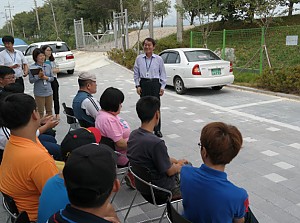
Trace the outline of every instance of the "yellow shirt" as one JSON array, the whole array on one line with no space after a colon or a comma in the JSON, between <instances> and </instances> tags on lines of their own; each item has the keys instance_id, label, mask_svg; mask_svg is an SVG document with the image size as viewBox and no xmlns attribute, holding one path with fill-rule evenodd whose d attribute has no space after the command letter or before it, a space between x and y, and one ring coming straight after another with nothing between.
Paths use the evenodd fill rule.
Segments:
<instances>
[{"instance_id":1,"label":"yellow shirt","mask_svg":"<svg viewBox=\"0 0 300 223\"><path fill-rule=\"evenodd\" d=\"M28 139L11 135L4 151L3 158L0 168L0 190L13 198L19 211L27 211L28 214L31 221L36 221L37 217L39 201L39 197L42 191L44 185L48 179L58 173L58 170L52 157L39 141L36 137L37 143L36 143Z\"/></svg>"}]
</instances>

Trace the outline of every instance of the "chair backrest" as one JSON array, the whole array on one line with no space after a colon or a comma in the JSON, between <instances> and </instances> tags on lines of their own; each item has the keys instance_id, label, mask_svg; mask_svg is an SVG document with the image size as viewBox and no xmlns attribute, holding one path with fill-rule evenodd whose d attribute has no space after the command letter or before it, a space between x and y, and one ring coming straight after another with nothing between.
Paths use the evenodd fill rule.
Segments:
<instances>
[{"instance_id":1,"label":"chair backrest","mask_svg":"<svg viewBox=\"0 0 300 223\"><path fill-rule=\"evenodd\" d=\"M167 205L167 214L168 218L171 223L191 223L190 221L186 219L181 215L177 212L177 211L168 200Z\"/></svg>"},{"instance_id":2,"label":"chair backrest","mask_svg":"<svg viewBox=\"0 0 300 223\"><path fill-rule=\"evenodd\" d=\"M10 196L2 192L3 198L3 205L5 209L9 214L11 217L15 219L19 214L19 212L15 203L14 199Z\"/></svg>"},{"instance_id":3,"label":"chair backrest","mask_svg":"<svg viewBox=\"0 0 300 223\"><path fill-rule=\"evenodd\" d=\"M67 119L67 123L70 124L77 123L77 120L75 116L74 115L73 109L71 107L67 107L65 103L62 103L64 110L65 115L66 113Z\"/></svg>"},{"instance_id":4,"label":"chair backrest","mask_svg":"<svg viewBox=\"0 0 300 223\"><path fill-rule=\"evenodd\" d=\"M138 164L134 163L131 162L129 166L129 170L133 175L135 179L135 184L136 188L147 201L155 205L159 205L164 204L169 200L170 201L172 197L172 193L168 190L157 186L153 184L152 183L151 175L151 171L147 168Z\"/></svg>"},{"instance_id":5,"label":"chair backrest","mask_svg":"<svg viewBox=\"0 0 300 223\"><path fill-rule=\"evenodd\" d=\"M22 211L17 217L14 221L14 223L30 223L30 220L26 211Z\"/></svg>"},{"instance_id":6,"label":"chair backrest","mask_svg":"<svg viewBox=\"0 0 300 223\"><path fill-rule=\"evenodd\" d=\"M103 144L107 145L108 146L115 151L115 142L110 138L103 136L102 135L100 143Z\"/></svg>"}]
</instances>

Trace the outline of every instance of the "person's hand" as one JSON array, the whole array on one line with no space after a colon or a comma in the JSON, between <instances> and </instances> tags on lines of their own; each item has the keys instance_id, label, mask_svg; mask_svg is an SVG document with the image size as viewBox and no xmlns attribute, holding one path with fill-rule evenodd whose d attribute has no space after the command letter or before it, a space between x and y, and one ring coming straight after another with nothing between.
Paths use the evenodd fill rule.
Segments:
<instances>
[{"instance_id":1,"label":"person's hand","mask_svg":"<svg viewBox=\"0 0 300 223\"><path fill-rule=\"evenodd\" d=\"M60 70L59 69L59 68L54 68L53 67L52 72L57 74L57 72L58 74Z\"/></svg>"},{"instance_id":2,"label":"person's hand","mask_svg":"<svg viewBox=\"0 0 300 223\"><path fill-rule=\"evenodd\" d=\"M160 89L159 95L162 96L163 96L164 92L164 89Z\"/></svg>"},{"instance_id":3,"label":"person's hand","mask_svg":"<svg viewBox=\"0 0 300 223\"><path fill-rule=\"evenodd\" d=\"M115 217L104 217L104 219L110 222L115 223L120 223L119 219L118 219Z\"/></svg>"},{"instance_id":4,"label":"person's hand","mask_svg":"<svg viewBox=\"0 0 300 223\"><path fill-rule=\"evenodd\" d=\"M29 74L27 73L25 73L24 71L23 77L25 77Z\"/></svg>"},{"instance_id":5,"label":"person's hand","mask_svg":"<svg viewBox=\"0 0 300 223\"><path fill-rule=\"evenodd\" d=\"M10 67L14 69L19 67L21 65L17 64L15 64L12 66Z\"/></svg>"},{"instance_id":6,"label":"person's hand","mask_svg":"<svg viewBox=\"0 0 300 223\"><path fill-rule=\"evenodd\" d=\"M45 76L42 70L40 70L38 76L40 79L44 79L44 75Z\"/></svg>"},{"instance_id":7,"label":"person's hand","mask_svg":"<svg viewBox=\"0 0 300 223\"><path fill-rule=\"evenodd\" d=\"M179 159L177 163L182 166L188 163L190 163L185 159L180 159L180 161Z\"/></svg>"},{"instance_id":8,"label":"person's hand","mask_svg":"<svg viewBox=\"0 0 300 223\"><path fill-rule=\"evenodd\" d=\"M55 119L51 116L50 115L51 119L50 117L45 124L45 126L47 129L51 129L55 127L59 124L59 120Z\"/></svg>"},{"instance_id":9,"label":"person's hand","mask_svg":"<svg viewBox=\"0 0 300 223\"><path fill-rule=\"evenodd\" d=\"M44 116L40 119L40 125L44 125L49 119L54 118L52 116L48 115Z\"/></svg>"},{"instance_id":10,"label":"person's hand","mask_svg":"<svg viewBox=\"0 0 300 223\"><path fill-rule=\"evenodd\" d=\"M138 95L141 95L142 90L141 87L137 87L136 90Z\"/></svg>"}]
</instances>

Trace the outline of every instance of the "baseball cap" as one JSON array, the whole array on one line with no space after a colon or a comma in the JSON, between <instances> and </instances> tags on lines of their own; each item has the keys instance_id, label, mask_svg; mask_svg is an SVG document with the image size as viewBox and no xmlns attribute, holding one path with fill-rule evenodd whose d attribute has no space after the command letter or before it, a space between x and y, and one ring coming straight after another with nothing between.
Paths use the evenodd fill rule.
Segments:
<instances>
[{"instance_id":1,"label":"baseball cap","mask_svg":"<svg viewBox=\"0 0 300 223\"><path fill-rule=\"evenodd\" d=\"M96 76L95 75L88 72L81 72L80 74L79 72L78 78L81 80L89 80L96 81Z\"/></svg>"},{"instance_id":2,"label":"baseball cap","mask_svg":"<svg viewBox=\"0 0 300 223\"><path fill-rule=\"evenodd\" d=\"M64 161L66 161L71 152L75 149L81 146L92 143L99 143L101 139L101 135L100 130L94 127L90 127L88 128L80 128L75 130L69 131L65 137L64 138L61 144L61 154Z\"/></svg>"},{"instance_id":3,"label":"baseball cap","mask_svg":"<svg viewBox=\"0 0 300 223\"><path fill-rule=\"evenodd\" d=\"M80 207L93 207L94 204L104 203L111 193L113 187L113 183L116 178L116 163L112 155L112 152L108 150L106 145L100 144L89 144L87 145L81 146L73 151L66 162L63 173L67 190L71 203Z\"/></svg>"}]
</instances>

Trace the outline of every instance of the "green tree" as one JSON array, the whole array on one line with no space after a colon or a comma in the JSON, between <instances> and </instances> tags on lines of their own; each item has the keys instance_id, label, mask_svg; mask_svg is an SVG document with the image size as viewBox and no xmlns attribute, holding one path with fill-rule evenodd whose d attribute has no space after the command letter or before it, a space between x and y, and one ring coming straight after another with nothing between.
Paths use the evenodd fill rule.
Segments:
<instances>
[{"instance_id":1,"label":"green tree","mask_svg":"<svg viewBox=\"0 0 300 223\"><path fill-rule=\"evenodd\" d=\"M164 19L164 17L168 15L170 12L171 5L171 1L169 0L161 0L163 1L159 1L155 2L155 6L154 4L155 10L155 18L160 18L161 20L161 27L163 27Z\"/></svg>"}]
</instances>

